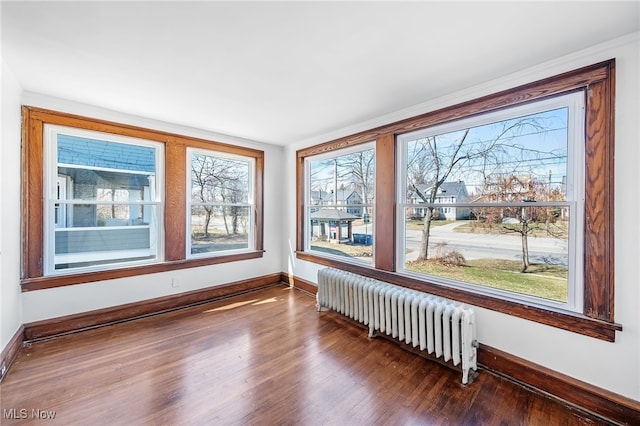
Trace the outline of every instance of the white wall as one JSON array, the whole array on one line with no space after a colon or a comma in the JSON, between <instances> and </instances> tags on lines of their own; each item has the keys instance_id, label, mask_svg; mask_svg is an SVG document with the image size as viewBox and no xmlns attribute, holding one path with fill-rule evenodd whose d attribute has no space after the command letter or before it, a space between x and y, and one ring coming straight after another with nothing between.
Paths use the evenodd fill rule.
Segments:
<instances>
[{"instance_id":1,"label":"white wall","mask_svg":"<svg viewBox=\"0 0 640 426\"><path fill-rule=\"evenodd\" d=\"M20 287L20 207L21 202L20 185L20 149L21 131L20 122L21 118L20 99L22 90L14 75L2 59L1 85L0 138L0 350L4 350L7 344L22 324L21 318Z\"/></svg>"},{"instance_id":2,"label":"white wall","mask_svg":"<svg viewBox=\"0 0 640 426\"><path fill-rule=\"evenodd\" d=\"M638 193L640 182L639 118L640 34L636 33L523 71L516 74L504 77L374 120L357 124L325 137L306 141L287 149L285 153L286 175L286 237L283 243L285 271L315 283L317 271L321 266L296 259L293 251L296 239L295 220L295 153L298 149L444 107L609 59L616 58L615 191L615 320L623 325L624 331L617 333L615 344L483 309L477 309L478 338L480 342L594 385L640 401L640 295L639 291L640 227L638 219L640 208Z\"/></svg>"},{"instance_id":3,"label":"white wall","mask_svg":"<svg viewBox=\"0 0 640 426\"><path fill-rule=\"evenodd\" d=\"M640 34L634 34L547 63L392 114L352 126L324 137L306 141L284 150L279 147L217 135L205 131L168 124L22 91L10 70L2 62L2 95L0 159L0 250L0 333L0 346L2 350L21 324L39 320L143 300L258 276L285 271L315 283L318 265L295 259L295 153L297 149L488 94L614 57L617 61L615 208L616 254L615 319L625 327L618 335L614 344L482 309L477 309L480 342L592 384L640 401L640 293L638 287L640 272L640 226L637 217L640 207L640 181L639 116ZM20 104L26 104L187 135L261 149L265 151L265 254L263 258L232 263L23 293L19 292L20 216ZM177 289L170 286L172 277L181 285Z\"/></svg>"},{"instance_id":4,"label":"white wall","mask_svg":"<svg viewBox=\"0 0 640 426\"><path fill-rule=\"evenodd\" d=\"M246 279L281 272L281 228L282 204L276 195L281 193L282 169L282 147L239 139L195 129L128 115L108 110L33 93L25 92L21 100L22 104L29 105L175 133L263 150L265 155L264 198L264 254L262 258L147 275L27 292L22 294L22 323L26 324L35 321L175 294ZM13 142L10 155L3 156L3 162L16 169L20 163L19 143ZM13 251L18 252L20 248L20 237L14 233L5 243ZM19 221L7 219L7 228L19 228ZM178 289L171 286L172 279L179 284ZM12 176L12 182L19 182L19 176ZM19 127L19 115L17 121Z\"/></svg>"}]
</instances>

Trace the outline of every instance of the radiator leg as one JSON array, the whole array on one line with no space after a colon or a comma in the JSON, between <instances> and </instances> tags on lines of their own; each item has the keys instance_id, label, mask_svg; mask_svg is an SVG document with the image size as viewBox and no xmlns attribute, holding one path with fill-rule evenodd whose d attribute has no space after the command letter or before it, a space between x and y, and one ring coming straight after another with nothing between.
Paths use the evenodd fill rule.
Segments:
<instances>
[{"instance_id":1,"label":"radiator leg","mask_svg":"<svg viewBox=\"0 0 640 426\"><path fill-rule=\"evenodd\" d=\"M468 385L469 371L470 370L469 368L465 368L464 370L463 368L463 373L462 384L466 385L467 383Z\"/></svg>"}]
</instances>

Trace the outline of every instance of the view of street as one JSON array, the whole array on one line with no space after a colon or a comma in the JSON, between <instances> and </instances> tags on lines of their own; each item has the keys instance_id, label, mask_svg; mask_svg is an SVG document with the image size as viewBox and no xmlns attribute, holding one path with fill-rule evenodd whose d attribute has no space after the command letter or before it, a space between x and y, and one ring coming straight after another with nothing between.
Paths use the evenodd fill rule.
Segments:
<instances>
[{"instance_id":1,"label":"view of street","mask_svg":"<svg viewBox=\"0 0 640 426\"><path fill-rule=\"evenodd\" d=\"M483 258L490 258L512 260L518 261L522 259L522 241L519 235L513 234L495 234L456 232L455 228L468 222L466 221L457 221L450 224L439 226L432 226L431 231L430 246L434 247L441 243L446 243L447 250L457 250L468 260ZM550 237L535 237L529 236L528 239L530 259L532 263L541 263L568 266L568 255L567 240ZM405 239L407 251L406 256L408 262L417 258L421 242L421 230L407 230ZM371 232L372 226L368 225L366 231L364 225L354 226L353 233L360 233Z\"/></svg>"}]
</instances>

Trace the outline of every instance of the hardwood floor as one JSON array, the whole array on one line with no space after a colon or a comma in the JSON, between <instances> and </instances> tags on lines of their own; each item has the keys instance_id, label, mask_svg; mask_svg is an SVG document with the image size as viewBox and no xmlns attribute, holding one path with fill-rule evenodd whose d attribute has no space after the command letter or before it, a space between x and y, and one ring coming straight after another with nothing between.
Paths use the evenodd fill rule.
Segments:
<instances>
[{"instance_id":1,"label":"hardwood floor","mask_svg":"<svg viewBox=\"0 0 640 426\"><path fill-rule=\"evenodd\" d=\"M46 423L35 418L55 414L54 424L75 425L130 425L147 424L178 425L242 424L315 425L560 425L603 424L559 403L484 371L468 387L461 384L461 373L417 356L384 339L368 339L365 331L332 312L316 313L314 298L281 285L231 298L159 315L35 343L22 349L0 388L2 425Z\"/></svg>"}]
</instances>

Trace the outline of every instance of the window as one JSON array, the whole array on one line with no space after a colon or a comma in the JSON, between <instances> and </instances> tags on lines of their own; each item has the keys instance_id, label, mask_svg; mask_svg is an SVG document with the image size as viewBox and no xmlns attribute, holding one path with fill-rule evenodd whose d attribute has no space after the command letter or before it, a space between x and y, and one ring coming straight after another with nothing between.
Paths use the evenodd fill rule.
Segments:
<instances>
[{"instance_id":1,"label":"window","mask_svg":"<svg viewBox=\"0 0 640 426\"><path fill-rule=\"evenodd\" d=\"M614 59L318 145L297 151L298 200L297 258L325 265L333 266L378 279L611 342L622 326L614 322L614 248L613 159L615 64ZM375 208L370 219L376 229L372 264L345 262L341 258L318 255L307 244L309 208L305 196L311 177L305 170L313 156L329 157L368 141L374 141L376 154L375 179Z\"/></svg>"},{"instance_id":2,"label":"window","mask_svg":"<svg viewBox=\"0 0 640 426\"><path fill-rule=\"evenodd\" d=\"M308 183L305 194L306 236L305 249L320 255L331 256L338 256L345 259L368 263L372 263L374 230L372 224L374 193L375 148L369 143L356 146L350 149L333 152L329 155L316 155L306 159L305 169Z\"/></svg>"},{"instance_id":3,"label":"window","mask_svg":"<svg viewBox=\"0 0 640 426\"><path fill-rule=\"evenodd\" d=\"M250 218L254 217L253 190L254 161L250 158L235 156L207 150L189 149L188 154L190 175L188 179L190 196L187 209L189 240L187 257L211 256L216 254L253 249L253 225Z\"/></svg>"},{"instance_id":4,"label":"window","mask_svg":"<svg viewBox=\"0 0 640 426\"><path fill-rule=\"evenodd\" d=\"M400 270L404 273L421 276L438 283L534 304L582 312L582 248L584 196L584 93L573 93L451 122L398 136L398 245L404 249L398 251Z\"/></svg>"},{"instance_id":5,"label":"window","mask_svg":"<svg viewBox=\"0 0 640 426\"><path fill-rule=\"evenodd\" d=\"M262 193L264 153L258 150L36 108L23 106L22 290L26 291L172 270L261 257L263 244ZM195 177L198 163L203 180L200 188Z\"/></svg>"},{"instance_id":6,"label":"window","mask_svg":"<svg viewBox=\"0 0 640 426\"><path fill-rule=\"evenodd\" d=\"M44 251L45 271L47 275L71 271L84 271L136 264L152 263L161 260L162 250L162 194L156 190L162 186L163 145L158 143L66 127L45 125L45 192L46 196L44 209L45 225Z\"/></svg>"}]
</instances>

